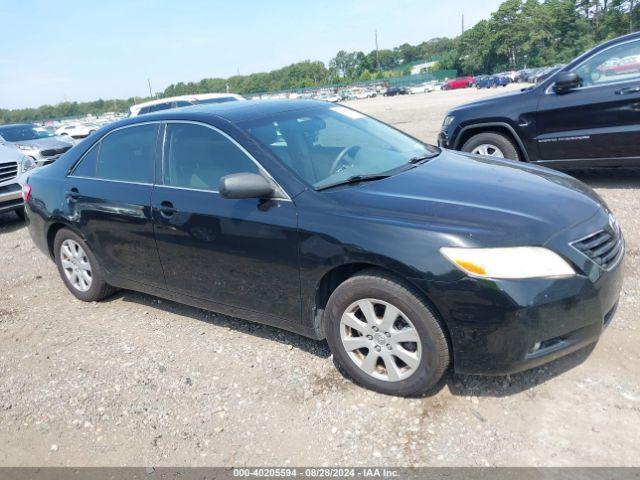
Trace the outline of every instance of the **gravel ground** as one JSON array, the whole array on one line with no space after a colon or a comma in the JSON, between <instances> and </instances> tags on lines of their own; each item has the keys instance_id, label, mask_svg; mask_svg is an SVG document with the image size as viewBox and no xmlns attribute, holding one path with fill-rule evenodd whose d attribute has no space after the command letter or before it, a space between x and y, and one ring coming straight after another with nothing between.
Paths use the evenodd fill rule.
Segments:
<instances>
[{"instance_id":1,"label":"gravel ground","mask_svg":"<svg viewBox=\"0 0 640 480\"><path fill-rule=\"evenodd\" d=\"M400 399L368 392L343 379L333 367L326 344L274 329L131 292L122 292L100 304L81 304L66 291L52 263L32 245L25 227L11 214L0 215L0 466L68 465L164 465L171 466L222 465L353 465L440 466L639 465L640 444L640 367L638 343L640 221L638 217L640 170L576 171L576 176L596 188L614 210L627 236L626 280L617 316L596 347L522 374L493 378L452 376L437 395L422 399ZM354 106L432 143L447 108L476 98L503 92L467 90L350 102Z\"/></svg>"}]
</instances>

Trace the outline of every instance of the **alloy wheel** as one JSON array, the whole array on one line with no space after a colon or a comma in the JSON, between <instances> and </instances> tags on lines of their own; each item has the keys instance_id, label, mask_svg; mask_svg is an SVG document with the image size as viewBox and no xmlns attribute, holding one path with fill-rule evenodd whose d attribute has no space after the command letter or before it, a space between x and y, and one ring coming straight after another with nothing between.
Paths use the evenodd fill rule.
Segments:
<instances>
[{"instance_id":1,"label":"alloy wheel","mask_svg":"<svg viewBox=\"0 0 640 480\"><path fill-rule=\"evenodd\" d=\"M471 153L479 155L490 156L501 158L505 158L503 153L500 148L494 145L488 144L481 144L474 148Z\"/></svg>"},{"instance_id":2,"label":"alloy wheel","mask_svg":"<svg viewBox=\"0 0 640 480\"><path fill-rule=\"evenodd\" d=\"M361 299L350 305L343 314L340 321L340 335L343 346L351 360L364 372L377 379L392 382L404 380L414 374L420 364L422 352L420 338L414 325L400 309L387 302L374 299Z\"/></svg>"},{"instance_id":3,"label":"alloy wheel","mask_svg":"<svg viewBox=\"0 0 640 480\"><path fill-rule=\"evenodd\" d=\"M78 243L71 239L65 239L60 248L60 259L63 271L70 284L77 290L81 292L86 292L91 288L92 280L92 268L88 257L85 251Z\"/></svg>"}]
</instances>

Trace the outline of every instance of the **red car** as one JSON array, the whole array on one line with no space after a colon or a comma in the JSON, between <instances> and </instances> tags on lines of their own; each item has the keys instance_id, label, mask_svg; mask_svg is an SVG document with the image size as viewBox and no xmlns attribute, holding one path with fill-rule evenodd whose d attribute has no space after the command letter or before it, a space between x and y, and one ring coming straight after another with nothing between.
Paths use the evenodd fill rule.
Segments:
<instances>
[{"instance_id":1,"label":"red car","mask_svg":"<svg viewBox=\"0 0 640 480\"><path fill-rule=\"evenodd\" d=\"M617 58L615 62L607 62L596 69L598 71L606 76L621 75L640 72L640 56L633 56L618 60Z\"/></svg>"},{"instance_id":2,"label":"red car","mask_svg":"<svg viewBox=\"0 0 640 480\"><path fill-rule=\"evenodd\" d=\"M451 80L445 83L442 88L444 90L450 90L463 88L467 88L471 86L475 83L475 78L472 76L468 76L466 77L462 77Z\"/></svg>"}]
</instances>

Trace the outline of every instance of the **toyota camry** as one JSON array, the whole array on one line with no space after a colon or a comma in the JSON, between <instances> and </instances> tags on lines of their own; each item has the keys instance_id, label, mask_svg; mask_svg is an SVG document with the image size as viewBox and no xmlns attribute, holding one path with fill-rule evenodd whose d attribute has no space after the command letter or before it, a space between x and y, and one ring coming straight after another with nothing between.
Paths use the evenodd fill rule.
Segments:
<instances>
[{"instance_id":1,"label":"toyota camry","mask_svg":"<svg viewBox=\"0 0 640 480\"><path fill-rule=\"evenodd\" d=\"M413 396L431 391L449 370L471 374L504 374L531 368L596 342L615 312L621 286L625 240L608 206L588 187L567 175L536 166L444 150L424 143L352 109L322 102L297 100L235 102L170 110L128 119L102 128L45 169L34 171L23 191L31 237L55 263L64 284L75 297L87 302L103 300L117 289L130 289L285 329L317 340L326 339L339 368L362 386L387 394Z\"/></svg>"}]
</instances>

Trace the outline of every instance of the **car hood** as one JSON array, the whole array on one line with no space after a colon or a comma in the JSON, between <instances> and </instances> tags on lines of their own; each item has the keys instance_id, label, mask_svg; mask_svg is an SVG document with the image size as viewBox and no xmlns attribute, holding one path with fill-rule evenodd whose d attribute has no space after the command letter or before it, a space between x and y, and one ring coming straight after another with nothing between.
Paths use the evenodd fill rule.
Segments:
<instances>
[{"instance_id":1,"label":"car hood","mask_svg":"<svg viewBox=\"0 0 640 480\"><path fill-rule=\"evenodd\" d=\"M362 212L390 222L403 222L427 225L432 230L465 238L468 246L541 245L558 232L578 224L593 216L604 207L604 203L591 188L569 176L546 168L487 157L460 154L445 150L442 154L424 164L380 181L364 183L357 187L347 187L339 192L350 197L340 202L344 205L353 204Z\"/></svg>"},{"instance_id":2,"label":"car hood","mask_svg":"<svg viewBox=\"0 0 640 480\"><path fill-rule=\"evenodd\" d=\"M61 148L69 146L73 146L73 144L67 140L64 139L57 136L45 138L30 140L22 140L13 143L33 147L31 148L39 150L44 149Z\"/></svg>"},{"instance_id":3,"label":"car hood","mask_svg":"<svg viewBox=\"0 0 640 480\"><path fill-rule=\"evenodd\" d=\"M523 96L527 96L533 91L529 88L523 88L523 89L486 98L472 102L467 103L454 108L449 111L449 114L455 115L457 111L466 110L477 107L479 108L483 108L500 105L512 97ZM487 82L490 80L488 79L481 81Z\"/></svg>"}]
</instances>

